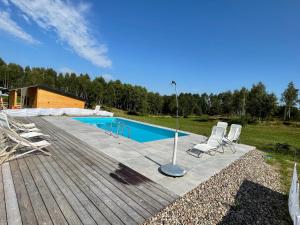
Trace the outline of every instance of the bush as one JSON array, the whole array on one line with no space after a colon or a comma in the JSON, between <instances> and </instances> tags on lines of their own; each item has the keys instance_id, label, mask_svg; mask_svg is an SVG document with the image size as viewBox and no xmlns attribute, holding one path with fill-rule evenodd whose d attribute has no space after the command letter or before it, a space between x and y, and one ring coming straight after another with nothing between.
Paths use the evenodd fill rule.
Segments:
<instances>
[{"instance_id":1,"label":"bush","mask_svg":"<svg viewBox=\"0 0 300 225\"><path fill-rule=\"evenodd\" d=\"M289 121L284 121L283 124L287 126L289 126L293 124Z\"/></svg>"},{"instance_id":2,"label":"bush","mask_svg":"<svg viewBox=\"0 0 300 225\"><path fill-rule=\"evenodd\" d=\"M291 144L283 143L277 143L275 144L268 144L264 146L262 146L262 150L269 152L274 152L288 155L295 156L299 155L300 151L300 149L294 148L296 147L289 145Z\"/></svg>"},{"instance_id":3,"label":"bush","mask_svg":"<svg viewBox=\"0 0 300 225\"><path fill-rule=\"evenodd\" d=\"M203 115L201 116L196 118L194 121L201 122L208 122L210 119L208 115Z\"/></svg>"},{"instance_id":4,"label":"bush","mask_svg":"<svg viewBox=\"0 0 300 225\"><path fill-rule=\"evenodd\" d=\"M130 115L139 116L139 113L135 111L128 111L127 114Z\"/></svg>"},{"instance_id":5,"label":"bush","mask_svg":"<svg viewBox=\"0 0 300 225\"><path fill-rule=\"evenodd\" d=\"M228 120L228 122L230 125L233 124L239 124L243 126L243 127L247 125L248 124L252 124L258 121L254 121L251 117L247 116L241 116L239 117L233 117Z\"/></svg>"}]
</instances>

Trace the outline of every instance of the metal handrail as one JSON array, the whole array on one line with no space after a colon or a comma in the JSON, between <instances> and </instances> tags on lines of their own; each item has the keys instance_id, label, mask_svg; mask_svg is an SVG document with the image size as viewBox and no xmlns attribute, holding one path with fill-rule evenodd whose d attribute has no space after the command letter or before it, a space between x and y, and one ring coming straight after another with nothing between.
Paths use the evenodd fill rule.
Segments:
<instances>
[{"instance_id":1,"label":"metal handrail","mask_svg":"<svg viewBox=\"0 0 300 225\"><path fill-rule=\"evenodd\" d=\"M128 138L130 138L130 132L131 134L130 128L127 124L126 126L128 131Z\"/></svg>"},{"instance_id":2,"label":"metal handrail","mask_svg":"<svg viewBox=\"0 0 300 225\"><path fill-rule=\"evenodd\" d=\"M109 131L105 131L105 133L116 138L120 137L118 136L120 135L124 136L124 130L127 129L128 131L128 138L130 138L131 131L129 126L121 122L119 122L115 123L116 125L116 133L114 136L113 128L113 124L114 124L112 121L108 130Z\"/></svg>"}]
</instances>

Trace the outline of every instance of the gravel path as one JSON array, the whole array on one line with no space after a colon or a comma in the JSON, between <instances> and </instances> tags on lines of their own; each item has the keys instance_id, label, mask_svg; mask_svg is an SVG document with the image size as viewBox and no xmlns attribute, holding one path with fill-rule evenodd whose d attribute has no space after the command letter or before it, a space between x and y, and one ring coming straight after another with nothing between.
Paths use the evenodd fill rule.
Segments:
<instances>
[{"instance_id":1,"label":"gravel path","mask_svg":"<svg viewBox=\"0 0 300 225\"><path fill-rule=\"evenodd\" d=\"M189 224L187 225L199 224L203 225L210 224L216 224L223 225L228 224L232 225L261 224L274 224L279 225L291 224L288 214L287 207L287 196L283 194L279 175L271 166L264 162L263 154L257 150L253 150L205 182L201 184L196 188L177 200L153 217L147 220L143 225L172 224Z\"/></svg>"}]
</instances>

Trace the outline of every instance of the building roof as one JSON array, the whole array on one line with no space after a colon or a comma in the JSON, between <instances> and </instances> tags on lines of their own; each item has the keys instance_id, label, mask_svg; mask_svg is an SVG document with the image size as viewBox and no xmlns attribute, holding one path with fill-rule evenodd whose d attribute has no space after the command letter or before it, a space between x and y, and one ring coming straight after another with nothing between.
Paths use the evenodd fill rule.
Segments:
<instances>
[{"instance_id":1,"label":"building roof","mask_svg":"<svg viewBox=\"0 0 300 225\"><path fill-rule=\"evenodd\" d=\"M10 91L14 90L18 90L24 88L37 88L45 90L51 92L62 95L72 98L83 101L87 100L81 97L79 97L73 94L58 90L54 88L49 87L44 85L31 85L33 86L22 87L11 89L10 90Z\"/></svg>"}]
</instances>

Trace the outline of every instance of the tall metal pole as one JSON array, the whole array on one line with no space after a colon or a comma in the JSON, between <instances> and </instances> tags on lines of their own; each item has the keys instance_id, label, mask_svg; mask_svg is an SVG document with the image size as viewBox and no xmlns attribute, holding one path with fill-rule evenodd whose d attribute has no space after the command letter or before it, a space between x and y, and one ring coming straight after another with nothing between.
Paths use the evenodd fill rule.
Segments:
<instances>
[{"instance_id":1,"label":"tall metal pole","mask_svg":"<svg viewBox=\"0 0 300 225\"><path fill-rule=\"evenodd\" d=\"M166 175L174 177L180 177L185 175L186 171L177 165L176 166L177 151L178 133L179 126L178 115L178 111L179 107L177 93L176 84L175 80L174 82L173 80L171 84L175 86L175 90L176 106L176 129L174 137L174 145L173 152L172 163L167 164L160 167L160 171Z\"/></svg>"},{"instance_id":2,"label":"tall metal pole","mask_svg":"<svg viewBox=\"0 0 300 225\"><path fill-rule=\"evenodd\" d=\"M172 81L172 84L174 84L175 88L176 105L176 131L178 131L179 127L179 123L178 119L179 115L178 117L179 113L179 109L178 98L177 91L176 82L174 81Z\"/></svg>"},{"instance_id":3,"label":"tall metal pole","mask_svg":"<svg viewBox=\"0 0 300 225\"><path fill-rule=\"evenodd\" d=\"M171 84L174 85L175 89L175 93L176 107L176 128L174 140L174 144L173 153L172 164L174 165L176 164L177 150L178 134L179 124L178 117L179 113L178 112L179 108L177 92L176 82L174 81L173 80Z\"/></svg>"}]
</instances>

